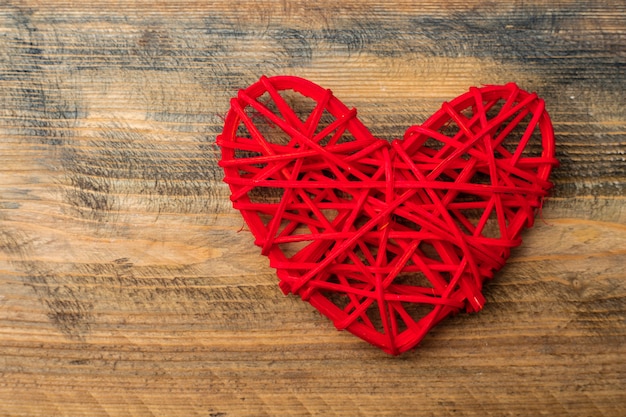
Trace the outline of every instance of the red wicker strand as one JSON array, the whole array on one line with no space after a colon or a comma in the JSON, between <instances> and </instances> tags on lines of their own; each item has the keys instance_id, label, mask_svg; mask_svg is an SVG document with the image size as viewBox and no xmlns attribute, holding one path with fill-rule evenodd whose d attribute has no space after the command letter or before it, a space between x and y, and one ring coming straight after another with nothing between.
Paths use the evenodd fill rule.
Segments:
<instances>
[{"instance_id":1,"label":"red wicker strand","mask_svg":"<svg viewBox=\"0 0 626 417\"><path fill-rule=\"evenodd\" d=\"M296 293L333 321L337 329L345 329L389 353L398 354L416 346L433 326L458 310L480 311L485 301L481 291L484 282L505 264L511 249L521 243L520 234L523 228L532 226L534 216L552 184L547 180L555 164L553 129L542 99L512 84L475 88L444 105L422 125L409 127L403 139L390 142L375 138L351 111L328 90L298 77L281 76L261 79L232 99L223 132L216 140L223 150L221 160L234 208L240 210L253 235L277 273L283 293ZM289 101L290 95L314 101L313 107L304 113Z\"/></svg>"}]
</instances>

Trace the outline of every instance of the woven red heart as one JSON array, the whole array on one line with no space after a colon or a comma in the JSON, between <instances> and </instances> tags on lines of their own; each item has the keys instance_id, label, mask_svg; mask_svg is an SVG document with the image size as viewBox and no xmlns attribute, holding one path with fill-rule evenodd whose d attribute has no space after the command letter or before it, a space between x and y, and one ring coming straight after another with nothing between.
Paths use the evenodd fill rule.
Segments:
<instances>
[{"instance_id":1,"label":"woven red heart","mask_svg":"<svg viewBox=\"0 0 626 417\"><path fill-rule=\"evenodd\" d=\"M511 249L521 243L520 232L533 224L534 215L551 185L548 178L555 163L553 130L543 100L512 85L477 87L445 104L422 125L408 127L403 140L388 141L375 138L350 110L329 91L305 79L287 76L263 78L232 99L223 132L216 140L222 149L222 165L234 208L240 210L254 237L277 272L283 292L297 294L333 321L337 329L345 329L389 353L398 354L414 347L435 324L459 310L478 311L483 305L482 284L504 265Z\"/></svg>"}]
</instances>

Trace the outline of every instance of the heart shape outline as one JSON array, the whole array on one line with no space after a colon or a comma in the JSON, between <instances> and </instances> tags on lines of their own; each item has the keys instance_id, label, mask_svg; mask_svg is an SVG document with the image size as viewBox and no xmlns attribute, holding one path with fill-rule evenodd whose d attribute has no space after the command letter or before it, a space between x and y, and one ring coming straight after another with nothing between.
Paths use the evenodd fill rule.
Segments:
<instances>
[{"instance_id":1,"label":"heart shape outline","mask_svg":"<svg viewBox=\"0 0 626 417\"><path fill-rule=\"evenodd\" d=\"M476 88L446 103L422 124L409 127L401 140L387 141L374 137L356 116L356 110L347 108L332 92L302 78L290 76L265 77L237 94L225 119L224 128L216 143L223 149L220 164L225 173L224 181L229 185L234 209L238 209L279 277L281 291L299 295L331 320L338 329L345 329L394 356L415 347L435 324L460 310L479 311L484 304L482 284L504 265L511 249L521 243L520 232L533 224L534 215L552 185L547 178L556 164L553 128L543 100L513 84ZM301 118L283 96L286 91L312 100L315 106ZM260 189L283 190L275 202L266 202L255 194ZM526 121L526 126L511 147L512 132ZM488 236L485 226L494 221L499 236ZM429 312L411 310L406 306L428 306ZM483 210L475 219L463 213ZM289 246L300 245L293 254L286 251ZM444 134L451 124L455 125L453 133ZM283 139L267 139L279 132ZM542 148L529 156L527 149Z\"/></svg>"}]
</instances>

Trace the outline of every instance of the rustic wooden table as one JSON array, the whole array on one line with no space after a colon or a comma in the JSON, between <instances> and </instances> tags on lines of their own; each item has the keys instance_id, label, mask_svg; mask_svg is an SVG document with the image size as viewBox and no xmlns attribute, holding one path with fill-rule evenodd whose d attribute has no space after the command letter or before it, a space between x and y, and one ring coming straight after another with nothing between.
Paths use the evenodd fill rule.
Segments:
<instances>
[{"instance_id":1,"label":"rustic wooden table","mask_svg":"<svg viewBox=\"0 0 626 417\"><path fill-rule=\"evenodd\" d=\"M626 178L625 55L626 5L620 1L492 2L471 0L443 2L324 1L320 2L156 1L137 2L8 0L0 4L0 416L129 416L479 415L626 416ZM416 350L394 358L344 332L339 332L309 305L279 292L276 277L228 201L215 143L230 97L262 75L293 74L310 78L335 92L344 102L359 108L360 117L378 137L399 138L408 125L420 123L444 101L464 92L471 85L514 81L544 97L554 122L560 166L553 175L556 186L535 227L524 234L524 245L514 251L507 265L485 288L487 304L481 313L450 318L435 329Z\"/></svg>"}]
</instances>

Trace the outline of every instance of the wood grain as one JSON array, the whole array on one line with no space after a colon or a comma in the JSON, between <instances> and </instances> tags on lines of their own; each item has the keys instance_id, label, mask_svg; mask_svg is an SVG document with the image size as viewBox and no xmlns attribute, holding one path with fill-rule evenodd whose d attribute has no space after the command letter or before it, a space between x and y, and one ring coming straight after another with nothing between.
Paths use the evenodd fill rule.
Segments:
<instances>
[{"instance_id":1,"label":"wood grain","mask_svg":"<svg viewBox=\"0 0 626 417\"><path fill-rule=\"evenodd\" d=\"M327 1L184 2L44 1L3 1L0 10L0 415L13 416L139 416L476 415L626 416L626 185L625 4L612 1L437 2ZM307 77L331 89L358 113L376 136L395 138L471 85L514 81L544 97L554 122L561 167L554 174L556 187L535 227L524 235L524 245L514 252L508 264L486 288L487 305L480 314L456 316L439 326L417 349L398 358L390 357L347 333L338 331L308 305L280 294L274 274L230 204L217 162L219 151L214 142L230 97L262 75L291 74Z\"/></svg>"}]
</instances>

